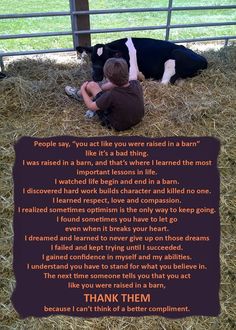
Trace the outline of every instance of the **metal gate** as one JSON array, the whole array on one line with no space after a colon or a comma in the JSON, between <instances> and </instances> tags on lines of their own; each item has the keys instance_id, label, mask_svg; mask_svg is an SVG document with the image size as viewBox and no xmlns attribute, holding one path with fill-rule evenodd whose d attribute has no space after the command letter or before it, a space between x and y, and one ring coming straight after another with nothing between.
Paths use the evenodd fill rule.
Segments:
<instances>
[{"instance_id":1,"label":"metal gate","mask_svg":"<svg viewBox=\"0 0 236 330\"><path fill-rule=\"evenodd\" d=\"M1 67L3 67L3 57L8 56L23 55L49 53L73 51L78 44L87 45L91 44L91 34L96 34L110 32L116 32L152 30L165 30L165 40L169 40L177 43L201 41L220 40L224 40L227 46L229 39L236 39L236 35L230 35L188 39L170 40L170 29L176 29L221 26L232 25L236 25L236 21L199 23L193 24L171 24L171 17L173 12L180 11L186 11L228 9L236 10L236 5L208 6L173 6L175 0L169 0L168 7L144 8L111 9L105 10L89 10L89 0L69 0L70 4L70 11L58 12L43 12L23 14L10 14L0 15L0 19L11 19L43 17L70 16L71 20L71 30L60 32L48 32L24 34L4 34L0 35L0 40L9 39L46 37L71 35L73 38L73 48L63 48L38 50L3 52L0 46L0 53ZM166 24L162 25L133 27L114 28L94 29L90 29L89 19L90 15L113 14L118 13L121 15L124 13L141 13L143 12L167 12L167 17Z\"/></svg>"}]
</instances>

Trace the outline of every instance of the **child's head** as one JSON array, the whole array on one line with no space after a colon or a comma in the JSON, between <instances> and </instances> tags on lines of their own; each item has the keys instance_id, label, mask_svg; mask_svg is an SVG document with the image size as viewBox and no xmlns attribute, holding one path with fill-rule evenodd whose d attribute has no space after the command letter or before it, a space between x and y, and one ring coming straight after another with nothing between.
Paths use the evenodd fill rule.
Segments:
<instances>
[{"instance_id":1,"label":"child's head","mask_svg":"<svg viewBox=\"0 0 236 330\"><path fill-rule=\"evenodd\" d=\"M124 59L120 58L111 58L107 60L104 66L104 73L105 77L109 79L112 83L118 86L122 86L128 83L129 79L129 74L127 62Z\"/></svg>"}]
</instances>

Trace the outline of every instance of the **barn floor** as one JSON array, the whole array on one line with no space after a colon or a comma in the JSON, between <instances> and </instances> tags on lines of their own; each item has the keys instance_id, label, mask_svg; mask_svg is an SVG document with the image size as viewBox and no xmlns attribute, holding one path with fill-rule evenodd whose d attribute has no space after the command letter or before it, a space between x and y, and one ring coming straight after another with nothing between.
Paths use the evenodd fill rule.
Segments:
<instances>
[{"instance_id":1,"label":"barn floor","mask_svg":"<svg viewBox=\"0 0 236 330\"><path fill-rule=\"evenodd\" d=\"M233 307L235 300L235 267L234 263L235 251L236 212L235 205L236 149L236 89L236 45L216 50L203 51L209 62L209 68L199 76L186 81L180 86L162 86L155 81L143 81L146 114L142 122L135 127L125 132L120 133L101 127L96 119L87 119L83 116L87 108L64 95L64 89L65 85L79 85L90 77L89 63L86 57L79 61L76 56L66 55L59 55L61 60L57 61L43 57L38 57L14 60L10 60L6 69L8 78L0 81L1 171L1 199L0 246L1 262L0 321L2 329L41 329L128 330L189 329L193 330L222 329L235 329L236 311ZM221 243L221 313L220 317L192 317L176 320L165 319L160 317L127 318L129 317L88 319L59 316L39 319L31 318L24 320L19 319L10 302L10 296L14 286L14 276L12 270L12 252L13 232L12 228L13 208L13 195L12 168L14 161L14 142L22 136L48 137L60 135L83 136L138 135L150 137L187 136L213 136L219 138L221 142L221 151L218 164L221 176L221 224L222 228Z\"/></svg>"}]
</instances>

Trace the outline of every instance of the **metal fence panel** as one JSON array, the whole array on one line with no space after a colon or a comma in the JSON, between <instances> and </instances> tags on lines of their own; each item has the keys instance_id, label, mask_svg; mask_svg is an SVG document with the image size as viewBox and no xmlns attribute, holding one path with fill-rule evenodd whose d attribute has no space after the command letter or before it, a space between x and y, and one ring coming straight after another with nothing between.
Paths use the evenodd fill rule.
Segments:
<instances>
[{"instance_id":1,"label":"metal fence panel","mask_svg":"<svg viewBox=\"0 0 236 330\"><path fill-rule=\"evenodd\" d=\"M219 26L236 25L236 21L230 22L215 22L186 24L171 24L172 13L176 11L185 11L227 9L236 10L236 5L196 6L174 6L174 0L169 0L168 7L146 8L137 8L89 10L84 3L82 7L80 0L69 0L70 4L70 11L60 12L44 12L21 14L8 14L0 15L0 19L14 19L25 18L23 19L42 17L50 17L71 16L71 30L67 31L57 32L28 33L20 34L0 34L0 40L4 40L22 38L28 38L58 36L64 36L71 35L73 38L73 44L74 48L62 48L56 49L36 50L4 52L0 50L0 61L3 56L25 55L34 54L51 53L67 51L72 51L81 43L90 42L90 35L96 33L96 34L100 33L132 31L139 31L156 30L160 29L166 31L165 36L165 40L169 40L178 43L199 41L224 40L226 45L230 39L236 39L236 35L230 35L214 37L196 38L174 40L170 40L170 33L171 29L191 28L215 26ZM148 26L115 28L94 29L90 29L89 23L84 20L83 26L78 26L78 17L88 17L91 15L95 15L123 13L141 13L143 12L167 12L167 19L165 25ZM89 38L84 39L84 36L89 36ZM83 8L78 11L78 8Z\"/></svg>"}]
</instances>

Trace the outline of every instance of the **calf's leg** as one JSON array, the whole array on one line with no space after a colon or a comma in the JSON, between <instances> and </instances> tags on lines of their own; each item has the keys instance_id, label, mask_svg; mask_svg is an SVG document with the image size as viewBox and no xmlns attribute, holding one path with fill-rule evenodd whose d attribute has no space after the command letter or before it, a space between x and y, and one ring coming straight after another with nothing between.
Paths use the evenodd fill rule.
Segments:
<instances>
[{"instance_id":1,"label":"calf's leg","mask_svg":"<svg viewBox=\"0 0 236 330\"><path fill-rule=\"evenodd\" d=\"M162 78L161 81L162 84L168 84L173 76L175 76L176 72L175 67L175 60L171 59L170 59L166 61L164 65L164 73Z\"/></svg>"}]
</instances>

